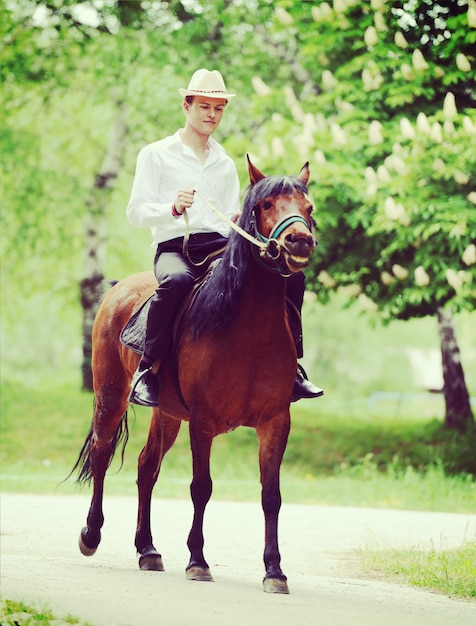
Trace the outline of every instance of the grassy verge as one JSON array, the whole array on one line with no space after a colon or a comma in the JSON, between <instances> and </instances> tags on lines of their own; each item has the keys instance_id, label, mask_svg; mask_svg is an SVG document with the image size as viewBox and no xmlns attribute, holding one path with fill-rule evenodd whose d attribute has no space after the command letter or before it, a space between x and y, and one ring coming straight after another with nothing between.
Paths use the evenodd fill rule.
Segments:
<instances>
[{"instance_id":1,"label":"grassy verge","mask_svg":"<svg viewBox=\"0 0 476 626\"><path fill-rule=\"evenodd\" d=\"M427 550L420 550L416 548L411 550L367 550L361 554L361 564L367 572L381 577L383 573L387 577L402 583L435 590L456 597L472 599L476 598L476 542L466 542L459 549L440 551L435 549Z\"/></svg>"},{"instance_id":2,"label":"grassy verge","mask_svg":"<svg viewBox=\"0 0 476 626\"><path fill-rule=\"evenodd\" d=\"M476 484L470 470L475 462L476 432L468 433L464 437L444 431L437 419L423 420L410 416L397 418L382 411L372 415L366 406L349 411L342 408L338 413L329 410L325 398L316 403L300 403L292 408L292 429L282 469L282 487L284 501L328 505L363 506L438 511L476 512ZM74 464L91 421L93 399L91 394L82 392L70 386L53 388L29 389L3 384L2 388L1 489L9 492L64 493L79 492L73 477L62 483ZM214 440L211 462L215 499L256 500L260 498L255 430L242 428ZM121 471L118 457L107 474L106 493L135 495L136 466L138 455L146 439L150 412L140 407L129 416L130 437ZM191 462L187 425L183 424L175 446L165 459L157 490L161 496L188 498L191 475Z\"/></svg>"},{"instance_id":3,"label":"grassy verge","mask_svg":"<svg viewBox=\"0 0 476 626\"><path fill-rule=\"evenodd\" d=\"M0 624L3 626L33 626L39 624L46 626L50 624L57 626L75 625L84 626L89 626L89 624L81 621L75 617L69 616L62 618L57 617L47 608L38 608L22 602L9 600L0 600Z\"/></svg>"}]
</instances>

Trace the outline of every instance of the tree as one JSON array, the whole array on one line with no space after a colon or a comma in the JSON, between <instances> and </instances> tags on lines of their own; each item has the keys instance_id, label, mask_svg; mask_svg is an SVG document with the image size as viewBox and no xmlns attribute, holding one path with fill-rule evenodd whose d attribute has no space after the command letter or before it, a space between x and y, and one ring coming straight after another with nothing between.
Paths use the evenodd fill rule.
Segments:
<instances>
[{"instance_id":1,"label":"tree","mask_svg":"<svg viewBox=\"0 0 476 626\"><path fill-rule=\"evenodd\" d=\"M261 139L273 145L268 158L290 155L283 147L294 142L296 152L304 156L313 150L319 179L312 189L322 238L308 279L322 300L339 288L358 300L364 309L378 314L383 321L432 315L436 318L441 310L473 310L476 302L475 266L476 214L475 207L476 119L473 107L475 103L474 77L475 7L450 2L401 4L397 2L342 0L333 4L282 2L276 8L274 28L280 37L293 36L286 44L317 86L313 93L287 90L288 113L262 128ZM448 365L459 353L444 350L448 343L442 342L444 369L458 379L452 385L445 375L446 425L463 429L473 419L462 370ZM276 122L280 128L280 140L276 139Z\"/></svg>"}]
</instances>

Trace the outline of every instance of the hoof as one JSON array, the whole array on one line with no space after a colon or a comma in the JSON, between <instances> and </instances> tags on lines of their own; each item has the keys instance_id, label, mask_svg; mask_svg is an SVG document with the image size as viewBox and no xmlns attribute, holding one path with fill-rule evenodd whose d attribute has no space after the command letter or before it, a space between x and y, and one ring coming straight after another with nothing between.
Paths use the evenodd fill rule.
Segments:
<instances>
[{"instance_id":1,"label":"hoof","mask_svg":"<svg viewBox=\"0 0 476 626\"><path fill-rule=\"evenodd\" d=\"M263 582L263 588L264 592L270 593L283 594L289 594L289 589L286 580L274 578L265 578Z\"/></svg>"},{"instance_id":2,"label":"hoof","mask_svg":"<svg viewBox=\"0 0 476 626\"><path fill-rule=\"evenodd\" d=\"M101 538L100 531L99 534L98 539L94 546L87 546L86 539L89 533L88 527L84 527L81 532L78 543L81 553L85 556L91 556L95 554Z\"/></svg>"},{"instance_id":3,"label":"hoof","mask_svg":"<svg viewBox=\"0 0 476 626\"><path fill-rule=\"evenodd\" d=\"M164 571L164 568L162 558L160 554L156 552L151 552L141 555L139 558L139 569L146 571Z\"/></svg>"},{"instance_id":4,"label":"hoof","mask_svg":"<svg viewBox=\"0 0 476 626\"><path fill-rule=\"evenodd\" d=\"M197 566L192 566L186 569L186 576L187 580L203 581L208 582L213 582L214 580L208 568Z\"/></svg>"}]
</instances>

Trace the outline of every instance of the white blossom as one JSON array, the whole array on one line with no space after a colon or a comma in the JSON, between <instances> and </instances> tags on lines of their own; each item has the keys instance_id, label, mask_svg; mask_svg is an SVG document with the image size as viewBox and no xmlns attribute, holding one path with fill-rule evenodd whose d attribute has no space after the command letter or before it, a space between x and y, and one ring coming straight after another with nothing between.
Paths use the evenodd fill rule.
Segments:
<instances>
[{"instance_id":1,"label":"white blossom","mask_svg":"<svg viewBox=\"0 0 476 626\"><path fill-rule=\"evenodd\" d=\"M468 8L467 17L468 26L472 28L476 28L476 5L474 2L473 4L469 4Z\"/></svg>"},{"instance_id":2,"label":"white blossom","mask_svg":"<svg viewBox=\"0 0 476 626\"><path fill-rule=\"evenodd\" d=\"M304 113L299 102L296 97L292 88L288 86L285 86L284 89L286 103L288 106L295 121L300 123L304 123Z\"/></svg>"},{"instance_id":3,"label":"white blossom","mask_svg":"<svg viewBox=\"0 0 476 626\"><path fill-rule=\"evenodd\" d=\"M374 22L376 30L380 32L384 32L388 29L387 28L383 14L378 11L374 13Z\"/></svg>"},{"instance_id":4,"label":"white blossom","mask_svg":"<svg viewBox=\"0 0 476 626\"><path fill-rule=\"evenodd\" d=\"M476 191L471 191L467 196L468 201L476 205Z\"/></svg>"},{"instance_id":5,"label":"white blossom","mask_svg":"<svg viewBox=\"0 0 476 626\"><path fill-rule=\"evenodd\" d=\"M377 170L377 176L379 181L383 183L387 183L391 181L391 177L385 165L380 165Z\"/></svg>"},{"instance_id":6,"label":"white blossom","mask_svg":"<svg viewBox=\"0 0 476 626\"><path fill-rule=\"evenodd\" d=\"M323 151L318 149L319 150L315 150L314 155L314 159L317 165L323 165L326 163L326 159L325 155Z\"/></svg>"},{"instance_id":7,"label":"white blossom","mask_svg":"<svg viewBox=\"0 0 476 626\"><path fill-rule=\"evenodd\" d=\"M429 68L429 66L423 55L423 54L418 48L416 49L415 49L412 55L412 63L415 70L419 71L423 71Z\"/></svg>"},{"instance_id":8,"label":"white blossom","mask_svg":"<svg viewBox=\"0 0 476 626\"><path fill-rule=\"evenodd\" d=\"M377 145L383 143L384 141L382 133L383 126L378 120L374 120L370 123L368 131L369 143L372 145Z\"/></svg>"},{"instance_id":9,"label":"white blossom","mask_svg":"<svg viewBox=\"0 0 476 626\"><path fill-rule=\"evenodd\" d=\"M407 63L403 63L400 68L402 73L403 78L408 81L412 81L414 76L413 70L411 66Z\"/></svg>"},{"instance_id":10,"label":"white blossom","mask_svg":"<svg viewBox=\"0 0 476 626\"><path fill-rule=\"evenodd\" d=\"M410 121L405 117L403 117L400 121L400 130L402 135L404 139L414 139L415 137L415 131Z\"/></svg>"},{"instance_id":11,"label":"white blossom","mask_svg":"<svg viewBox=\"0 0 476 626\"><path fill-rule=\"evenodd\" d=\"M459 291L463 285L463 281L462 277L458 271L457 273L454 269L448 268L445 272L445 276L448 283L455 291Z\"/></svg>"},{"instance_id":12,"label":"white blossom","mask_svg":"<svg viewBox=\"0 0 476 626\"><path fill-rule=\"evenodd\" d=\"M394 36L394 40L396 45L400 48L404 49L408 47L408 43L401 31L397 31Z\"/></svg>"},{"instance_id":13,"label":"white blossom","mask_svg":"<svg viewBox=\"0 0 476 626\"><path fill-rule=\"evenodd\" d=\"M375 46L378 42L378 35L376 30L374 26L368 26L365 32L364 37L365 44L369 47Z\"/></svg>"},{"instance_id":14,"label":"white blossom","mask_svg":"<svg viewBox=\"0 0 476 626\"><path fill-rule=\"evenodd\" d=\"M446 118L452 118L457 116L457 110L454 93L448 92L445 97L443 107L443 111Z\"/></svg>"},{"instance_id":15,"label":"white blossom","mask_svg":"<svg viewBox=\"0 0 476 626\"><path fill-rule=\"evenodd\" d=\"M257 95L262 96L268 96L271 92L271 88L267 85L264 82L261 78L257 76L253 76L251 80L253 88L257 94Z\"/></svg>"},{"instance_id":16,"label":"white blossom","mask_svg":"<svg viewBox=\"0 0 476 626\"><path fill-rule=\"evenodd\" d=\"M415 282L416 285L422 287L428 285L430 282L430 278L423 266L418 266L415 270L414 272Z\"/></svg>"},{"instance_id":17,"label":"white blossom","mask_svg":"<svg viewBox=\"0 0 476 626\"><path fill-rule=\"evenodd\" d=\"M322 83L323 87L326 91L330 91L332 90L337 86L338 82L337 80L331 71L326 69L322 73Z\"/></svg>"},{"instance_id":18,"label":"white blossom","mask_svg":"<svg viewBox=\"0 0 476 626\"><path fill-rule=\"evenodd\" d=\"M445 163L440 157L436 157L433 162L432 167L435 172L444 172L446 168L446 164Z\"/></svg>"},{"instance_id":19,"label":"white blossom","mask_svg":"<svg viewBox=\"0 0 476 626\"><path fill-rule=\"evenodd\" d=\"M339 288L339 293L345 294L345 296L349 298L354 297L356 297L361 293L362 289L360 285L358 284L354 284L350 285L344 285L340 287Z\"/></svg>"},{"instance_id":20,"label":"white blossom","mask_svg":"<svg viewBox=\"0 0 476 626\"><path fill-rule=\"evenodd\" d=\"M328 16L332 13L332 9L330 5L326 2L322 2L319 6L313 5L311 9L313 20L317 22Z\"/></svg>"},{"instance_id":21,"label":"white blossom","mask_svg":"<svg viewBox=\"0 0 476 626\"><path fill-rule=\"evenodd\" d=\"M321 270L318 276L318 279L324 286L328 288L332 288L336 286L336 281L329 275L327 271L323 270Z\"/></svg>"},{"instance_id":22,"label":"white blossom","mask_svg":"<svg viewBox=\"0 0 476 626\"><path fill-rule=\"evenodd\" d=\"M469 183L469 177L466 173L459 170L456 170L454 174L454 179L457 183L461 185L465 185Z\"/></svg>"},{"instance_id":23,"label":"white blossom","mask_svg":"<svg viewBox=\"0 0 476 626\"><path fill-rule=\"evenodd\" d=\"M452 121L447 119L443 124L443 128L445 135L450 136L454 134L455 130L455 129L454 125Z\"/></svg>"},{"instance_id":24,"label":"white blossom","mask_svg":"<svg viewBox=\"0 0 476 626\"><path fill-rule=\"evenodd\" d=\"M464 115L463 120L463 127L466 133L470 135L475 134L476 132L476 125L474 125L470 117Z\"/></svg>"},{"instance_id":25,"label":"white blossom","mask_svg":"<svg viewBox=\"0 0 476 626\"><path fill-rule=\"evenodd\" d=\"M437 143L442 143L443 139L441 125L437 122L435 122L431 127L430 137Z\"/></svg>"},{"instance_id":26,"label":"white blossom","mask_svg":"<svg viewBox=\"0 0 476 626\"><path fill-rule=\"evenodd\" d=\"M426 134L430 135L431 131L431 127L428 120L427 116L422 112L420 112L417 117L417 126L419 130L425 134Z\"/></svg>"},{"instance_id":27,"label":"white blossom","mask_svg":"<svg viewBox=\"0 0 476 626\"><path fill-rule=\"evenodd\" d=\"M395 279L394 278L389 272L385 271L384 270L381 274L381 282L385 285L387 286L393 283Z\"/></svg>"},{"instance_id":28,"label":"white blossom","mask_svg":"<svg viewBox=\"0 0 476 626\"><path fill-rule=\"evenodd\" d=\"M346 0L334 0L333 5L334 5L334 9L336 13L342 13L346 11L348 7L348 1Z\"/></svg>"},{"instance_id":29,"label":"white blossom","mask_svg":"<svg viewBox=\"0 0 476 626\"><path fill-rule=\"evenodd\" d=\"M278 21L282 24L287 26L293 24L294 20L291 14L290 14L282 7L281 6L277 6L276 8L275 6L275 15Z\"/></svg>"},{"instance_id":30,"label":"white blossom","mask_svg":"<svg viewBox=\"0 0 476 626\"><path fill-rule=\"evenodd\" d=\"M462 255L462 259L463 261L467 266L476 264L476 245L474 244L470 244L464 251Z\"/></svg>"},{"instance_id":31,"label":"white blossom","mask_svg":"<svg viewBox=\"0 0 476 626\"><path fill-rule=\"evenodd\" d=\"M343 129L336 123L332 123L331 126L331 133L335 143L338 145L345 145L347 142L347 138L345 133Z\"/></svg>"},{"instance_id":32,"label":"white blossom","mask_svg":"<svg viewBox=\"0 0 476 626\"><path fill-rule=\"evenodd\" d=\"M372 91L373 87L373 78L371 72L366 68L364 68L362 72L362 81L364 86L364 90L367 92Z\"/></svg>"},{"instance_id":33,"label":"white blossom","mask_svg":"<svg viewBox=\"0 0 476 626\"><path fill-rule=\"evenodd\" d=\"M471 64L467 57L462 53L458 53L456 56L456 64L459 70L464 72L468 72L471 71Z\"/></svg>"},{"instance_id":34,"label":"white blossom","mask_svg":"<svg viewBox=\"0 0 476 626\"><path fill-rule=\"evenodd\" d=\"M273 155L278 156L284 156L286 152L283 142L281 138L282 137L274 137L272 141L271 148Z\"/></svg>"},{"instance_id":35,"label":"white blossom","mask_svg":"<svg viewBox=\"0 0 476 626\"><path fill-rule=\"evenodd\" d=\"M369 166L367 166L365 170L365 178L368 183L375 183L377 180L377 174L373 167Z\"/></svg>"},{"instance_id":36,"label":"white blossom","mask_svg":"<svg viewBox=\"0 0 476 626\"><path fill-rule=\"evenodd\" d=\"M404 280L408 277L409 273L408 269L407 269L402 266L398 264L394 264L392 267L392 271L396 278L400 280Z\"/></svg>"},{"instance_id":37,"label":"white blossom","mask_svg":"<svg viewBox=\"0 0 476 626\"><path fill-rule=\"evenodd\" d=\"M358 300L364 311L369 312L369 313L376 312L378 309L378 305L365 294L364 293L360 293L358 297Z\"/></svg>"}]
</instances>

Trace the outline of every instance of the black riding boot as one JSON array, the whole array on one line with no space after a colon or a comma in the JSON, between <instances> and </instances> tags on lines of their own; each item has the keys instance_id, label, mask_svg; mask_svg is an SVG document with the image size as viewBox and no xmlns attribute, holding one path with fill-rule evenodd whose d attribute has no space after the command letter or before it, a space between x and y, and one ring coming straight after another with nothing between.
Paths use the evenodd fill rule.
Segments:
<instances>
[{"instance_id":1,"label":"black riding boot","mask_svg":"<svg viewBox=\"0 0 476 626\"><path fill-rule=\"evenodd\" d=\"M131 390L128 398L129 402L148 407L159 407L158 400L160 389L160 383L158 378L152 371L151 366L141 362L133 376L131 383Z\"/></svg>"}]
</instances>

